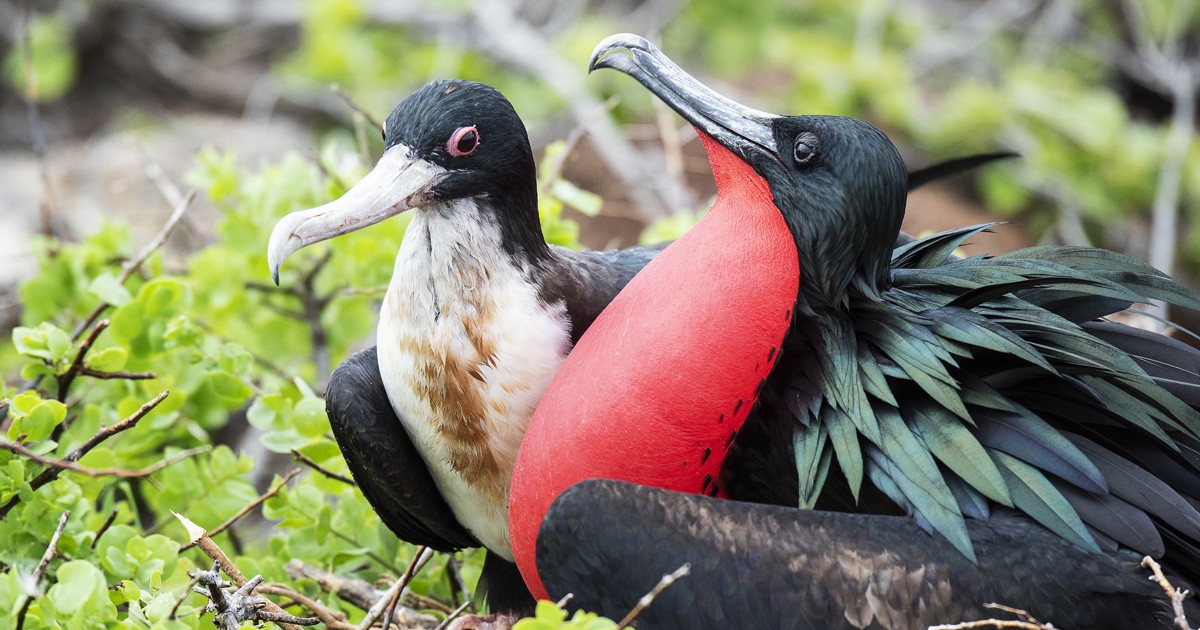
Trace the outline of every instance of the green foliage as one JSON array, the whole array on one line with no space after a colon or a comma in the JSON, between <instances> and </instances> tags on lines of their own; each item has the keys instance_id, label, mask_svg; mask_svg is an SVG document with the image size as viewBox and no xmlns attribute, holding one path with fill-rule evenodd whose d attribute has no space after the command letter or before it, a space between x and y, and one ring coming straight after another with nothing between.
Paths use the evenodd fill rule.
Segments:
<instances>
[{"instance_id":1,"label":"green foliage","mask_svg":"<svg viewBox=\"0 0 1200 630\"><path fill-rule=\"evenodd\" d=\"M618 627L615 622L592 613L577 611L568 620L568 613L555 603L547 601L540 601L537 605L534 617L521 620L514 624L513 630L613 630Z\"/></svg>"},{"instance_id":2,"label":"green foliage","mask_svg":"<svg viewBox=\"0 0 1200 630\"><path fill-rule=\"evenodd\" d=\"M71 45L67 19L60 15L36 15L30 20L27 41L11 48L3 61L3 70L6 78L15 91L39 101L53 101L61 97L74 83L77 72L77 61Z\"/></svg>"},{"instance_id":3,"label":"green foliage","mask_svg":"<svg viewBox=\"0 0 1200 630\"><path fill-rule=\"evenodd\" d=\"M0 449L0 507L12 501L0 521L0 607L15 614L25 607L24 628L76 627L81 624L194 628L208 623L199 612L205 598L190 593L188 572L210 564L199 550L180 550L189 538L173 511L210 530L231 518L281 479L254 482L266 464L217 441L219 431L243 417L270 453L298 452L335 474L349 474L331 434L318 388L327 374L317 372L318 357L340 362L369 334L407 219L401 217L300 253L284 268L279 289L266 283L265 244L277 219L288 212L321 204L340 194L367 169L335 141L321 153L320 166L292 154L251 174L240 169L234 156L204 149L189 177L221 210L216 242L168 270L156 253L123 283L121 266L131 251L126 230L110 225L80 243L41 242L38 273L21 288L22 297L40 301L24 310L24 324L13 330L6 373L33 380L32 387L12 381L4 438L39 456L60 459L93 441L77 465L99 472L94 477L68 470L45 482L46 466L20 454ZM288 581L285 565L292 560L370 580L401 574L415 550L381 525L357 487L308 471L267 499L260 510L271 531L241 524L236 542L227 532L214 538L226 550L243 549L232 559L248 575L263 573L269 581ZM578 225L561 215L566 205L591 214L599 210L600 198L569 183L554 169L543 178L542 213L548 239L577 248ZM413 588L447 602L454 597L443 561L414 580ZM60 554L36 580L32 572L66 510L71 512L56 547ZM305 580L296 588L357 620L364 614ZM101 432L136 414L141 406L165 389L170 394L130 428L104 437ZM470 589L478 579L483 554L468 553L459 572ZM71 332L101 303L103 320L74 337ZM547 165L562 161L562 143L544 157Z\"/></svg>"}]
</instances>

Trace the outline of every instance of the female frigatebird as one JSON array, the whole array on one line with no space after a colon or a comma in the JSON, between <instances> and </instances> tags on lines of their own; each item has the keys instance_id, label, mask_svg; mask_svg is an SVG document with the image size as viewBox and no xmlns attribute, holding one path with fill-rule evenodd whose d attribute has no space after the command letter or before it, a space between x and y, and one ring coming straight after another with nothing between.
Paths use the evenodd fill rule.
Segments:
<instances>
[{"instance_id":1,"label":"female frigatebird","mask_svg":"<svg viewBox=\"0 0 1200 630\"><path fill-rule=\"evenodd\" d=\"M275 281L284 259L302 247L365 227L411 209L413 213L380 314L378 347L352 356L335 370L327 390L327 408L333 431L355 479L382 520L402 539L444 551L483 545L490 551L484 571L492 611L531 611L533 601L511 561L508 538L508 487L516 450L543 389L571 347L613 297L663 246L603 252L578 252L546 244L539 228L534 160L525 129L509 101L493 88L469 81L434 81L401 102L386 120L384 153L374 169L341 198L324 206L284 216L272 233L267 257ZM911 180L913 186L1004 156L984 155L954 160L918 171Z\"/></svg>"},{"instance_id":2,"label":"female frigatebird","mask_svg":"<svg viewBox=\"0 0 1200 630\"><path fill-rule=\"evenodd\" d=\"M597 319L559 370L530 423L513 478L510 532L516 561L538 597L574 594L578 606L621 615L664 574L689 561L693 569L638 618L653 627L910 627L982 616L981 603L999 600L1064 626L1135 627L1162 620L1168 606L1136 567L1141 554L1162 557L1169 571L1191 583L1200 582L1200 352L1169 338L1103 320L1137 302L1158 299L1198 309L1200 297L1145 265L1115 253L1088 248L1038 247L993 257L952 258L951 251L989 225L955 230L893 248L905 205L905 172L899 155L883 133L859 120L827 116L776 117L734 103L691 78L643 38L620 34L598 45L591 65L628 73L696 127L705 142L719 190L707 219L645 266ZM598 476L692 494L682 494L591 478Z\"/></svg>"}]
</instances>

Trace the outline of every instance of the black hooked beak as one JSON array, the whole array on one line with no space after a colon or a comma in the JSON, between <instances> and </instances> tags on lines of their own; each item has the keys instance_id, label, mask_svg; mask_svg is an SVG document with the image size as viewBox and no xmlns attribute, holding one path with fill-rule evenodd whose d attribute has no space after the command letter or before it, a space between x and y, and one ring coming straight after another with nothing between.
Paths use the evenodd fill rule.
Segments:
<instances>
[{"instance_id":1,"label":"black hooked beak","mask_svg":"<svg viewBox=\"0 0 1200 630\"><path fill-rule=\"evenodd\" d=\"M746 162L752 163L764 153L779 161L780 157L773 134L772 121L780 116L755 110L724 97L685 72L645 38L627 33L610 36L598 44L594 50L589 65L589 72L599 68L611 68L633 77L695 127L733 152ZM629 54L612 54L622 50Z\"/></svg>"}]
</instances>

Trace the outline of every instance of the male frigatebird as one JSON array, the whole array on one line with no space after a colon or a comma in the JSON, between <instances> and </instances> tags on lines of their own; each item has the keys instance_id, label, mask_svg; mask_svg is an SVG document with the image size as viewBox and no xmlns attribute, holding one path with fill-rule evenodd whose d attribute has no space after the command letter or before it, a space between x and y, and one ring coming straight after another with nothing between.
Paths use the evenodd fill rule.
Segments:
<instances>
[{"instance_id":1,"label":"male frigatebird","mask_svg":"<svg viewBox=\"0 0 1200 630\"><path fill-rule=\"evenodd\" d=\"M378 346L349 358L333 372L326 398L332 429L355 479L382 520L403 540L446 551L483 545L490 551L483 571L492 611L531 611L532 599L510 559L507 514L509 480L517 448L540 395L568 351L604 307L663 246L603 252L578 252L546 244L539 228L534 160L525 129L512 106L494 88L468 81L436 81L421 88L400 103L386 120L384 153L374 169L341 198L327 205L285 216L273 230L267 256L275 280L283 260L301 247L364 227L411 209L413 213L380 314ZM951 161L914 172L912 186L1004 156L985 154Z\"/></svg>"},{"instance_id":2,"label":"male frigatebird","mask_svg":"<svg viewBox=\"0 0 1200 630\"><path fill-rule=\"evenodd\" d=\"M1199 308L1200 297L1148 266L1118 254L1090 248L1038 247L992 257L953 258L950 252L989 226L958 229L893 248L905 205L905 170L887 136L865 122L833 116L775 116L737 105L694 80L642 38L623 34L600 43L591 64L630 74L697 128L709 153L719 192L707 218L649 263L598 317L561 367L530 423L513 478L509 527L516 561L538 597L575 594L578 606L621 615L664 574L689 561L693 572L668 589L641 619L652 627L923 627L929 622L981 617L987 600L1011 604L1064 627L1139 627L1164 621L1169 604L1136 566L1141 554L1156 556L1184 583L1200 583L1200 352L1168 337L1103 320L1150 298Z\"/></svg>"}]
</instances>

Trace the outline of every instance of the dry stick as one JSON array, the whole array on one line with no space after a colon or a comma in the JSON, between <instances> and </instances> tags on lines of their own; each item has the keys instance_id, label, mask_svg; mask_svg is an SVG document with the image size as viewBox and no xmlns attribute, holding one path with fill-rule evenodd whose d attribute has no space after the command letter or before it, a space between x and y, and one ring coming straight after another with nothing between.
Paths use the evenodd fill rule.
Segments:
<instances>
[{"instance_id":1,"label":"dry stick","mask_svg":"<svg viewBox=\"0 0 1200 630\"><path fill-rule=\"evenodd\" d=\"M105 521L97 530L91 544L91 548L94 550L97 543L100 538L111 526L114 523L119 511L119 508L114 508L109 514Z\"/></svg>"},{"instance_id":2,"label":"dry stick","mask_svg":"<svg viewBox=\"0 0 1200 630\"><path fill-rule=\"evenodd\" d=\"M324 476L344 483L355 487L358 485L353 479L326 469L316 462L303 454L296 449L291 449L291 453L294 459L308 466Z\"/></svg>"},{"instance_id":3,"label":"dry stick","mask_svg":"<svg viewBox=\"0 0 1200 630\"><path fill-rule=\"evenodd\" d=\"M358 630L368 630L374 622L384 611L386 607L391 607L393 602L404 589L412 578L433 556L433 551L422 545L417 550L401 578L392 585L387 592L368 612L358 627Z\"/></svg>"},{"instance_id":4,"label":"dry stick","mask_svg":"<svg viewBox=\"0 0 1200 630\"><path fill-rule=\"evenodd\" d=\"M1163 573L1160 564L1149 556L1145 556L1140 564L1144 568L1149 568L1153 573L1152 579L1161 587L1171 601L1175 616L1174 621L1179 630L1191 630L1183 606L1183 601L1191 593L1187 590L1175 588L1167 579Z\"/></svg>"},{"instance_id":5,"label":"dry stick","mask_svg":"<svg viewBox=\"0 0 1200 630\"><path fill-rule=\"evenodd\" d=\"M61 470L70 470L93 478L102 477L139 478L147 476L185 459L196 455L211 451L213 445L204 445L181 451L171 456L146 467L138 469L129 469L113 467L99 468L86 467L71 461L55 459L36 454L23 445L15 442L0 442L0 450L7 450L33 461Z\"/></svg>"},{"instance_id":6,"label":"dry stick","mask_svg":"<svg viewBox=\"0 0 1200 630\"><path fill-rule=\"evenodd\" d=\"M136 425L138 421L164 400L168 395L170 391L163 391L153 399L144 404L132 414L114 425L102 429L95 434L74 451L62 459L62 463L72 463L77 461L96 446L113 435L128 429ZM30 482L30 489L35 491L46 484L52 481L62 472L63 468L58 466L52 465L41 473ZM4 519L11 510L20 500L19 496L15 496L0 508L0 520Z\"/></svg>"},{"instance_id":7,"label":"dry stick","mask_svg":"<svg viewBox=\"0 0 1200 630\"><path fill-rule=\"evenodd\" d=\"M167 221L155 236L139 254L124 264L122 272L118 279L118 283L122 284L156 251L163 245L190 206L196 195L196 190L190 190L175 207ZM72 333L72 341L77 340L82 333L90 327L111 304L102 301Z\"/></svg>"},{"instance_id":8,"label":"dry stick","mask_svg":"<svg viewBox=\"0 0 1200 630\"><path fill-rule=\"evenodd\" d=\"M987 609L1000 610L1023 618L1019 620L1006 620L990 619L954 624L947 624L931 626L926 630L967 630L990 627L1001 628L1013 628L1021 630L1056 630L1052 623L1042 623L1025 610L1010 607L994 603L986 603L982 606Z\"/></svg>"},{"instance_id":9,"label":"dry stick","mask_svg":"<svg viewBox=\"0 0 1200 630\"><path fill-rule=\"evenodd\" d=\"M369 610L380 598L380 592L365 580L343 576L308 565L299 560L293 559L285 567L290 577L297 579L309 579L316 582L323 591L333 594L361 610ZM451 613L451 608L438 600L409 591L404 594L403 602L412 608L433 610L446 614Z\"/></svg>"},{"instance_id":10,"label":"dry stick","mask_svg":"<svg viewBox=\"0 0 1200 630\"><path fill-rule=\"evenodd\" d=\"M467 600L460 605L450 613L448 615L444 621L435 628L435 630L444 630L473 603L471 600Z\"/></svg>"},{"instance_id":11,"label":"dry stick","mask_svg":"<svg viewBox=\"0 0 1200 630\"><path fill-rule=\"evenodd\" d=\"M57 545L71 512L68 510L63 513L48 545L34 572L33 583L36 588L44 575L50 561L57 552ZM34 599L33 595L27 597L18 614L15 628L18 630L22 630L25 618L29 607Z\"/></svg>"},{"instance_id":12,"label":"dry stick","mask_svg":"<svg viewBox=\"0 0 1200 630\"><path fill-rule=\"evenodd\" d=\"M565 166L567 158L573 153L576 146L588 130L596 121L606 118L619 102L618 98L614 96L608 99L595 108L594 112L588 115L575 126L565 139L563 149L553 162L540 173L541 179L538 188L539 196L545 193L546 188L559 178Z\"/></svg>"},{"instance_id":13,"label":"dry stick","mask_svg":"<svg viewBox=\"0 0 1200 630\"><path fill-rule=\"evenodd\" d=\"M650 605L659 594L677 580L689 574L690 572L690 563L685 563L671 574L665 575L660 581L651 591L641 598L631 611L618 623L618 630L627 627L644 609Z\"/></svg>"},{"instance_id":14,"label":"dry stick","mask_svg":"<svg viewBox=\"0 0 1200 630\"><path fill-rule=\"evenodd\" d=\"M207 532L208 537L216 536L227 529L248 513L275 495L290 481L301 472L301 468L297 467L291 470L266 492L246 505L224 522ZM178 548L181 553L195 545L195 540Z\"/></svg>"},{"instance_id":15,"label":"dry stick","mask_svg":"<svg viewBox=\"0 0 1200 630\"><path fill-rule=\"evenodd\" d=\"M106 319L98 322L81 344L72 362L67 371L58 377L58 392L57 399L61 402L65 402L69 388L82 369L85 356L90 350L97 338L109 326L110 321Z\"/></svg>"},{"instance_id":16,"label":"dry stick","mask_svg":"<svg viewBox=\"0 0 1200 630\"><path fill-rule=\"evenodd\" d=\"M330 85L330 90L335 94L350 108L359 114L376 129L382 131L384 130L384 126L376 119L364 108L355 101L337 84Z\"/></svg>"},{"instance_id":17,"label":"dry stick","mask_svg":"<svg viewBox=\"0 0 1200 630\"><path fill-rule=\"evenodd\" d=\"M268 583L257 588L260 593L276 595L289 598L298 604L308 609L324 624L328 630L355 630L356 626L347 622L343 612L330 609L319 602L310 598L287 585L275 583Z\"/></svg>"},{"instance_id":18,"label":"dry stick","mask_svg":"<svg viewBox=\"0 0 1200 630\"><path fill-rule=\"evenodd\" d=\"M247 582L246 578L220 547L211 539L206 530L180 514L172 512L184 526L189 536L189 546L197 546L229 576L238 587L244 586ZM287 614L284 610L273 602L266 600L265 609L270 612ZM281 622L278 624L285 630L301 630L301 626L289 623Z\"/></svg>"}]
</instances>

